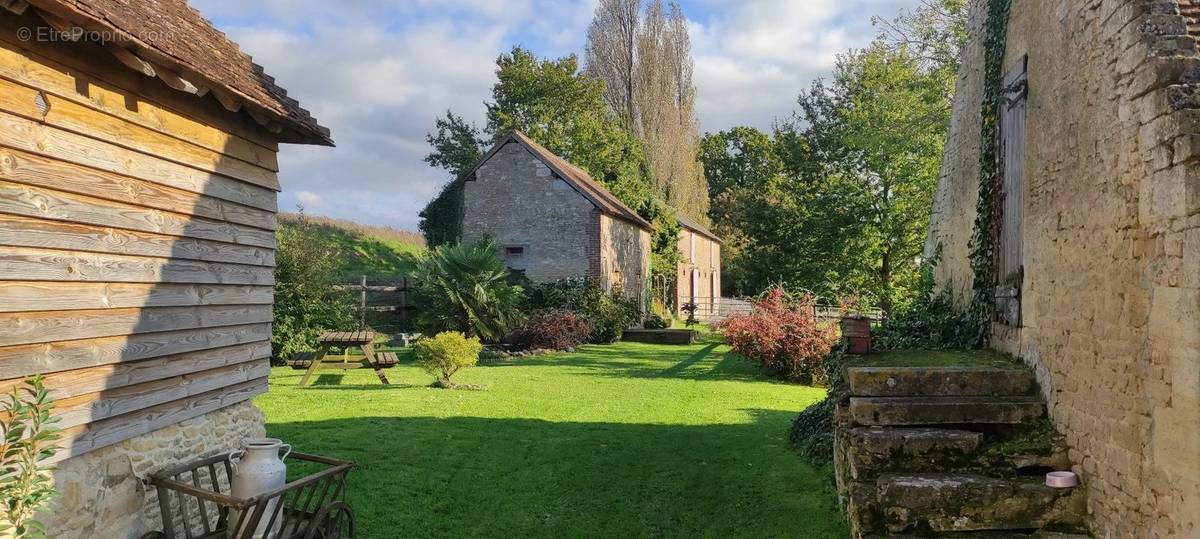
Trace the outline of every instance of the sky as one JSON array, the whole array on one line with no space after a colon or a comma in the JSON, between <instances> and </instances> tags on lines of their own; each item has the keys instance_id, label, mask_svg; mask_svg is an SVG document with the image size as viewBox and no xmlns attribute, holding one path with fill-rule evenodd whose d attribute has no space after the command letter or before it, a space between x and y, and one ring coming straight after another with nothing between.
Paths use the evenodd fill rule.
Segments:
<instances>
[{"instance_id":1,"label":"sky","mask_svg":"<svg viewBox=\"0 0 1200 539\"><path fill-rule=\"evenodd\" d=\"M331 129L337 148L283 144L280 154L281 210L291 211L301 204L307 212L416 231L419 212L450 177L422 161L429 149L424 137L448 109L482 126L485 102L490 98L496 57L519 44L546 58L583 53L586 33L598 0L191 0L191 4L234 40L323 124ZM921 0L679 0L689 23L695 64L696 106L702 132L717 131L744 124L768 130L775 120L792 115L798 93L831 71L837 54L868 44L878 31L871 24L872 14L892 18L901 10L914 8Z\"/></svg>"}]
</instances>

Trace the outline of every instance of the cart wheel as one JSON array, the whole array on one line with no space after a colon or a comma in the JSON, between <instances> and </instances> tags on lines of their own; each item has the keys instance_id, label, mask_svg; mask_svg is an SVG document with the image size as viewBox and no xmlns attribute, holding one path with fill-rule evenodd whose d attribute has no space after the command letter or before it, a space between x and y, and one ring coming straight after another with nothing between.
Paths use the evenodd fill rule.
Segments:
<instances>
[{"instance_id":1,"label":"cart wheel","mask_svg":"<svg viewBox=\"0 0 1200 539\"><path fill-rule=\"evenodd\" d=\"M355 524L353 512L349 505L341 501L336 501L326 506L319 511L312 520L305 539L355 539Z\"/></svg>"}]
</instances>

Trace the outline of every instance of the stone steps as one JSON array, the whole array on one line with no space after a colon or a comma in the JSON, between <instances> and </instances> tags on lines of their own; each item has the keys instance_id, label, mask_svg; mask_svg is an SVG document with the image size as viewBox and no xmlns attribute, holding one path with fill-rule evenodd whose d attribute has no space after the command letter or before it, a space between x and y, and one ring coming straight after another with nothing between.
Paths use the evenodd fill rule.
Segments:
<instances>
[{"instance_id":1,"label":"stone steps","mask_svg":"<svg viewBox=\"0 0 1200 539\"><path fill-rule=\"evenodd\" d=\"M1024 395L1032 393L1036 384L1032 373L1026 369L986 367L851 367L846 370L846 379L852 394L856 396L873 397L927 396L989 396Z\"/></svg>"},{"instance_id":2,"label":"stone steps","mask_svg":"<svg viewBox=\"0 0 1200 539\"><path fill-rule=\"evenodd\" d=\"M877 495L885 526L892 534L924 529L934 532L963 532L985 530L1039 529L1049 525L1080 526L1086 510L1082 491L1077 489L1058 489L1046 487L1041 477L1001 479L979 475L929 473L925 474L892 474L881 476L877 483Z\"/></svg>"},{"instance_id":3,"label":"stone steps","mask_svg":"<svg viewBox=\"0 0 1200 539\"><path fill-rule=\"evenodd\" d=\"M997 364L956 367L851 366L845 370L849 396L838 405L834 450L839 488L856 538L889 537L924 537L990 539L1078 539L1073 535L1044 531L1080 528L1086 510L1083 489L1054 489L1044 486L1043 471L1069 469L1065 447L1042 440L1048 426L1040 426L1046 413L1033 374L1027 369Z\"/></svg>"},{"instance_id":4,"label":"stone steps","mask_svg":"<svg viewBox=\"0 0 1200 539\"><path fill-rule=\"evenodd\" d=\"M872 426L958 425L971 424L1018 424L1040 418L1045 414L1045 407L1037 396L1018 395L1014 396L905 397L851 397L849 404L850 419L857 425Z\"/></svg>"},{"instance_id":5,"label":"stone steps","mask_svg":"<svg viewBox=\"0 0 1200 539\"><path fill-rule=\"evenodd\" d=\"M932 428L890 428L877 426L850 428L848 444L856 450L846 456L851 477L855 480L869 479L890 471L926 471L937 468L943 469L950 463L964 463L979 447L983 439L983 433L965 430Z\"/></svg>"}]
</instances>

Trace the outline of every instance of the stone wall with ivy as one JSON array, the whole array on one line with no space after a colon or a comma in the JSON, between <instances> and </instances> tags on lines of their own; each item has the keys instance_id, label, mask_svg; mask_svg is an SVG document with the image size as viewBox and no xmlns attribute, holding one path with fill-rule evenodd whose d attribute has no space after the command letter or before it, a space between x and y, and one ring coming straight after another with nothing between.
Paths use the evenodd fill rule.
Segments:
<instances>
[{"instance_id":1,"label":"stone wall with ivy","mask_svg":"<svg viewBox=\"0 0 1200 539\"><path fill-rule=\"evenodd\" d=\"M977 260L994 216L976 221L988 183L987 133L988 53L1002 52L1002 70L1027 53L1029 88L1024 167L1024 276L1019 329L981 322L993 346L1021 356L1037 371L1055 422L1071 446L1071 457L1088 490L1093 529L1098 537L1200 537L1200 389L1200 57L1175 0L1013 0L1011 11L999 22L996 8L1008 0L973 0L971 46L967 49L929 244L944 247L937 275L941 286L952 288L961 307L971 306L972 292L993 282L985 260ZM985 38L1000 25L1003 29L1002 50Z\"/></svg>"}]
</instances>

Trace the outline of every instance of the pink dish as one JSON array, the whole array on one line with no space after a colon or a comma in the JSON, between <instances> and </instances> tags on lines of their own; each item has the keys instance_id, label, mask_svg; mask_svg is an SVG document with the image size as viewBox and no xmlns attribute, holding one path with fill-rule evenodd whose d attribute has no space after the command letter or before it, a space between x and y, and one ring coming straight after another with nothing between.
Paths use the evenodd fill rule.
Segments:
<instances>
[{"instance_id":1,"label":"pink dish","mask_svg":"<svg viewBox=\"0 0 1200 539\"><path fill-rule=\"evenodd\" d=\"M1056 471L1047 473L1045 484L1050 487L1057 488L1070 488L1078 486L1078 478L1075 473L1068 471Z\"/></svg>"}]
</instances>

